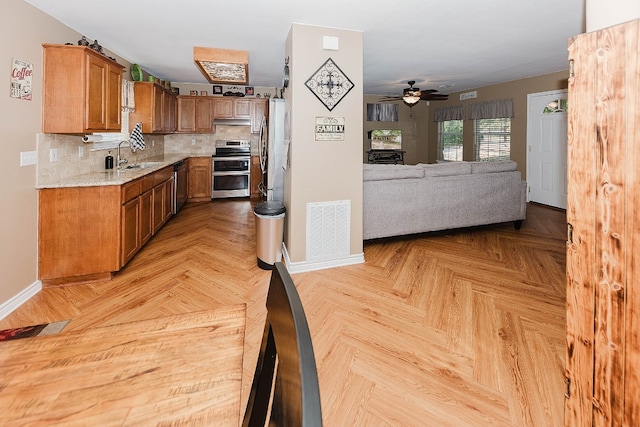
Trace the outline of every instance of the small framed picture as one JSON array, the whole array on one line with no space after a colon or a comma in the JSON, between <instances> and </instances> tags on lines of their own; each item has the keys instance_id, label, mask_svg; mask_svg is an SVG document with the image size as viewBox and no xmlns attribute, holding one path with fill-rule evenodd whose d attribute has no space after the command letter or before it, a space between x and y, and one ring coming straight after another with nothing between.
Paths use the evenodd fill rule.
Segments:
<instances>
[{"instance_id":1,"label":"small framed picture","mask_svg":"<svg viewBox=\"0 0 640 427\"><path fill-rule=\"evenodd\" d=\"M246 88L245 86L245 95L252 96L254 95L254 88L252 87L247 86Z\"/></svg>"},{"instance_id":2,"label":"small framed picture","mask_svg":"<svg viewBox=\"0 0 640 427\"><path fill-rule=\"evenodd\" d=\"M190 95L192 96L196 96L198 95L198 91L196 90L190 90Z\"/></svg>"},{"instance_id":3,"label":"small framed picture","mask_svg":"<svg viewBox=\"0 0 640 427\"><path fill-rule=\"evenodd\" d=\"M214 85L213 88L213 94L222 94L222 86L220 85Z\"/></svg>"},{"instance_id":4,"label":"small framed picture","mask_svg":"<svg viewBox=\"0 0 640 427\"><path fill-rule=\"evenodd\" d=\"M208 96L208 92L206 91L201 91L200 94L200 96Z\"/></svg>"}]
</instances>

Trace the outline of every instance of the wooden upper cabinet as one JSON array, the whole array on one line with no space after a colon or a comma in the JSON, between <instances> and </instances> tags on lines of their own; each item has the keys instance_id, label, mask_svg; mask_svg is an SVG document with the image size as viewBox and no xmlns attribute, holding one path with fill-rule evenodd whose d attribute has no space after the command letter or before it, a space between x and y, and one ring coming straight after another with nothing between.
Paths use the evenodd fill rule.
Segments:
<instances>
[{"instance_id":1,"label":"wooden upper cabinet","mask_svg":"<svg viewBox=\"0 0 640 427\"><path fill-rule=\"evenodd\" d=\"M123 66L106 56L84 46L43 44L43 119L42 132L47 133L80 133L111 130L120 131L121 125L121 91Z\"/></svg>"},{"instance_id":2,"label":"wooden upper cabinet","mask_svg":"<svg viewBox=\"0 0 640 427\"><path fill-rule=\"evenodd\" d=\"M184 132L195 133L195 115L196 101L197 97L187 96L177 96L177 132Z\"/></svg>"},{"instance_id":3,"label":"wooden upper cabinet","mask_svg":"<svg viewBox=\"0 0 640 427\"><path fill-rule=\"evenodd\" d=\"M209 133L213 132L213 106L214 104L213 99L204 97L198 97L195 102L195 128L196 132L201 133Z\"/></svg>"},{"instance_id":4,"label":"wooden upper cabinet","mask_svg":"<svg viewBox=\"0 0 640 427\"><path fill-rule=\"evenodd\" d=\"M211 97L185 96L179 96L177 100L178 106L178 117L177 132L192 133L213 133L213 108L214 102Z\"/></svg>"},{"instance_id":5,"label":"wooden upper cabinet","mask_svg":"<svg viewBox=\"0 0 640 427\"><path fill-rule=\"evenodd\" d=\"M176 129L176 95L160 86L150 82L135 82L134 90L135 102L135 110L129 115L130 129L131 131L137 122L142 122L143 133L161 133L159 134L173 133Z\"/></svg>"},{"instance_id":6,"label":"wooden upper cabinet","mask_svg":"<svg viewBox=\"0 0 640 427\"><path fill-rule=\"evenodd\" d=\"M251 105L252 101L247 99L236 99L234 103L234 118L251 118Z\"/></svg>"},{"instance_id":7,"label":"wooden upper cabinet","mask_svg":"<svg viewBox=\"0 0 640 427\"><path fill-rule=\"evenodd\" d=\"M264 118L268 119L268 99L256 99L251 101L251 133L259 133L260 131L262 120Z\"/></svg>"},{"instance_id":8,"label":"wooden upper cabinet","mask_svg":"<svg viewBox=\"0 0 640 427\"><path fill-rule=\"evenodd\" d=\"M214 118L234 118L234 98L215 98L214 105Z\"/></svg>"}]
</instances>

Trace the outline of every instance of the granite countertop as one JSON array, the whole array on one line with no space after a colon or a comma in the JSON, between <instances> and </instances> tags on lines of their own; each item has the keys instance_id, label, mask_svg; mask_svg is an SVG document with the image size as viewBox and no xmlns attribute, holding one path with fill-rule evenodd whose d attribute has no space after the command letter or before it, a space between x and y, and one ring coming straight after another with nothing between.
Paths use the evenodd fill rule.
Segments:
<instances>
[{"instance_id":1,"label":"granite countertop","mask_svg":"<svg viewBox=\"0 0 640 427\"><path fill-rule=\"evenodd\" d=\"M121 185L174 164L179 161L192 157L204 157L201 155L179 154L166 154L164 155L147 158L137 163L156 163L142 168L138 168L126 169L129 164L125 164L119 169L115 168L110 170L105 170L75 175L49 182L39 183L35 189L75 187Z\"/></svg>"}]
</instances>

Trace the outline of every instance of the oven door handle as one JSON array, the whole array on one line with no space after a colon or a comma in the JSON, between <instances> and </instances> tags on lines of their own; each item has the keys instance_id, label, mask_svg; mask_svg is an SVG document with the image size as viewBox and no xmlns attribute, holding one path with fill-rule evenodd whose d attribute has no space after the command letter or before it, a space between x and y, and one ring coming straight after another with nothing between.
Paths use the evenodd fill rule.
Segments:
<instances>
[{"instance_id":1,"label":"oven door handle","mask_svg":"<svg viewBox=\"0 0 640 427\"><path fill-rule=\"evenodd\" d=\"M250 156L212 156L212 161L224 161L229 160L233 161L240 160L249 161L251 160Z\"/></svg>"}]
</instances>

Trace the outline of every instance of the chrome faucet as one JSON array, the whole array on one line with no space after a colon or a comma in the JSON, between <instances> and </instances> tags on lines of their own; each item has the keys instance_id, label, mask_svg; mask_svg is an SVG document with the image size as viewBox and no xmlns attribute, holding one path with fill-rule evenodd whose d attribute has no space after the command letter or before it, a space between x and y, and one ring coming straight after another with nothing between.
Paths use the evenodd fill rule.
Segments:
<instances>
[{"instance_id":1,"label":"chrome faucet","mask_svg":"<svg viewBox=\"0 0 640 427\"><path fill-rule=\"evenodd\" d=\"M124 140L119 143L117 151L117 168L120 168L120 165L124 163L126 163L129 161L126 159L122 159L121 156L121 145L126 142L129 142L125 140Z\"/></svg>"}]
</instances>

